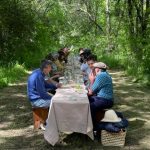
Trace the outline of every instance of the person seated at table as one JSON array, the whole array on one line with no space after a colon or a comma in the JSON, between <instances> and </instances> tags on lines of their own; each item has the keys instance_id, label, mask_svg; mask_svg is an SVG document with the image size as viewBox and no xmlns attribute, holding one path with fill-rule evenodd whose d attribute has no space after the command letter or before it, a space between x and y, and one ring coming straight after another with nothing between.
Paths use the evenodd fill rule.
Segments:
<instances>
[{"instance_id":1,"label":"person seated at table","mask_svg":"<svg viewBox=\"0 0 150 150\"><path fill-rule=\"evenodd\" d=\"M95 73L93 64L96 63L97 59L97 56L93 54L91 56L90 54L86 60L87 63L89 67L89 69L87 73L88 73L89 83L88 87L91 87L93 84L95 80L96 74Z\"/></svg>"},{"instance_id":2,"label":"person seated at table","mask_svg":"<svg viewBox=\"0 0 150 150\"><path fill-rule=\"evenodd\" d=\"M63 75L64 71L64 66L63 62L61 62L64 57L59 54L56 52L52 53L49 53L45 58L51 61L52 61L52 70L49 74L49 77L52 77L50 78L57 82L59 82L59 77Z\"/></svg>"},{"instance_id":3,"label":"person seated at table","mask_svg":"<svg viewBox=\"0 0 150 150\"><path fill-rule=\"evenodd\" d=\"M56 53L50 53L44 58L51 61L52 63L52 69L50 73L49 74L51 77L52 78L54 79L60 77L61 73L62 74L61 70L62 68L60 63L56 61L58 61L58 54ZM60 66L58 65L56 64L60 64Z\"/></svg>"},{"instance_id":4,"label":"person seated at table","mask_svg":"<svg viewBox=\"0 0 150 150\"><path fill-rule=\"evenodd\" d=\"M68 61L68 57L70 53L69 49L70 50L68 47L63 47L65 48L61 48L58 52L59 54L59 52L63 52L63 56L64 56L63 60L66 64Z\"/></svg>"},{"instance_id":5,"label":"person seated at table","mask_svg":"<svg viewBox=\"0 0 150 150\"><path fill-rule=\"evenodd\" d=\"M79 48L79 55L83 53L84 52L84 48Z\"/></svg>"},{"instance_id":6,"label":"person seated at table","mask_svg":"<svg viewBox=\"0 0 150 150\"><path fill-rule=\"evenodd\" d=\"M94 69L96 76L95 80L92 86L93 87L90 87L88 91L90 105L91 111L91 113L94 127L96 124L96 113L101 110L111 108L113 105L113 88L112 79L108 72L107 73L107 68L106 64L105 64L101 62L97 62L99 63L94 63Z\"/></svg>"},{"instance_id":7,"label":"person seated at table","mask_svg":"<svg viewBox=\"0 0 150 150\"><path fill-rule=\"evenodd\" d=\"M50 105L51 100L52 96L48 94L47 90L52 89L56 89L57 87L58 86L53 84L47 83L47 81L45 79L50 71L51 71L51 62L47 60L43 60L41 63L41 67L38 69L34 70L30 76L29 75L27 86L27 94L33 108L34 107L43 107L48 108Z\"/></svg>"},{"instance_id":8,"label":"person seated at table","mask_svg":"<svg viewBox=\"0 0 150 150\"><path fill-rule=\"evenodd\" d=\"M79 49L80 58L80 62L81 64L80 68L82 72L83 78L83 80L86 87L88 84L88 73L90 68L89 67L86 61L87 57L92 53L88 50L79 48L81 49Z\"/></svg>"}]
</instances>

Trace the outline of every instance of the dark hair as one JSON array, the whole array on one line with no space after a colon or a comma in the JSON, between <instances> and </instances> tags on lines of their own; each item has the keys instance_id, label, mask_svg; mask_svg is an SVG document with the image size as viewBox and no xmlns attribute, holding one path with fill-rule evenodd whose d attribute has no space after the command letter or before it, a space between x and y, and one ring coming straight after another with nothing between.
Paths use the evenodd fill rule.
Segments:
<instances>
[{"instance_id":1,"label":"dark hair","mask_svg":"<svg viewBox=\"0 0 150 150\"><path fill-rule=\"evenodd\" d=\"M48 60L54 61L54 59L51 53L50 53L44 58Z\"/></svg>"},{"instance_id":2,"label":"dark hair","mask_svg":"<svg viewBox=\"0 0 150 150\"><path fill-rule=\"evenodd\" d=\"M65 48L70 49L66 46L62 48L58 51L64 51Z\"/></svg>"},{"instance_id":3,"label":"dark hair","mask_svg":"<svg viewBox=\"0 0 150 150\"><path fill-rule=\"evenodd\" d=\"M84 50L84 48L79 48L79 52L82 50Z\"/></svg>"},{"instance_id":4,"label":"dark hair","mask_svg":"<svg viewBox=\"0 0 150 150\"><path fill-rule=\"evenodd\" d=\"M82 55L83 56L85 60L91 55L91 50L87 49L84 49L84 51L80 56Z\"/></svg>"},{"instance_id":5,"label":"dark hair","mask_svg":"<svg viewBox=\"0 0 150 150\"><path fill-rule=\"evenodd\" d=\"M41 61L40 69L43 70L45 68L46 68L47 65L50 65L51 67L52 63L50 60L45 59Z\"/></svg>"},{"instance_id":6,"label":"dark hair","mask_svg":"<svg viewBox=\"0 0 150 150\"><path fill-rule=\"evenodd\" d=\"M90 54L91 54L91 49L87 48L84 48L84 52Z\"/></svg>"},{"instance_id":7,"label":"dark hair","mask_svg":"<svg viewBox=\"0 0 150 150\"><path fill-rule=\"evenodd\" d=\"M90 61L93 60L93 61L97 61L97 56L93 54L89 55L86 60L86 61Z\"/></svg>"},{"instance_id":8,"label":"dark hair","mask_svg":"<svg viewBox=\"0 0 150 150\"><path fill-rule=\"evenodd\" d=\"M58 60L61 61L65 61L65 53L62 51L58 51ZM63 59L62 57L63 55Z\"/></svg>"}]
</instances>

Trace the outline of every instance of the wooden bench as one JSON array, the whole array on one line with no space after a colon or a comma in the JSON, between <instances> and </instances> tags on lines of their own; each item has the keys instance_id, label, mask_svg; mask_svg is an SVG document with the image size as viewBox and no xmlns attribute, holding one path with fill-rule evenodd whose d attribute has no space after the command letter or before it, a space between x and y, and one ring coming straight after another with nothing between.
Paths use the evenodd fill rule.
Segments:
<instances>
[{"instance_id":1,"label":"wooden bench","mask_svg":"<svg viewBox=\"0 0 150 150\"><path fill-rule=\"evenodd\" d=\"M40 124L43 123L44 124L45 123L48 116L49 108L32 108L33 114L34 128L35 129L39 129L40 128Z\"/></svg>"}]
</instances>

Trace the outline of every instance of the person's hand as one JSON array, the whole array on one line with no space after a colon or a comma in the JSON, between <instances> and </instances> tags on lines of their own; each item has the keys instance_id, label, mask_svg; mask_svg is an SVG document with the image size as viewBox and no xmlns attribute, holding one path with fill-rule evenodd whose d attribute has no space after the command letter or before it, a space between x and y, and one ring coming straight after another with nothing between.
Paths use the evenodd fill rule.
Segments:
<instances>
[{"instance_id":1,"label":"person's hand","mask_svg":"<svg viewBox=\"0 0 150 150\"><path fill-rule=\"evenodd\" d=\"M82 71L81 75L86 75L86 72L84 71Z\"/></svg>"},{"instance_id":2,"label":"person's hand","mask_svg":"<svg viewBox=\"0 0 150 150\"><path fill-rule=\"evenodd\" d=\"M95 76L92 72L89 76L90 83L94 83L95 79Z\"/></svg>"},{"instance_id":3,"label":"person's hand","mask_svg":"<svg viewBox=\"0 0 150 150\"><path fill-rule=\"evenodd\" d=\"M88 92L88 96L93 95L93 93L91 89L89 87Z\"/></svg>"},{"instance_id":4,"label":"person's hand","mask_svg":"<svg viewBox=\"0 0 150 150\"><path fill-rule=\"evenodd\" d=\"M57 88L61 88L62 86L62 84L61 83L57 83L56 86Z\"/></svg>"}]
</instances>

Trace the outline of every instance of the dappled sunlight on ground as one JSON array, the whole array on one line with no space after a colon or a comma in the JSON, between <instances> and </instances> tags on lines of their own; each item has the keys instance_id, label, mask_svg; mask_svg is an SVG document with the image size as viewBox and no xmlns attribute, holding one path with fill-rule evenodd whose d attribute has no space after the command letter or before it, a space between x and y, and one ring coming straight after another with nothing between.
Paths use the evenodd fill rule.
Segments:
<instances>
[{"instance_id":1,"label":"dappled sunlight on ground","mask_svg":"<svg viewBox=\"0 0 150 150\"><path fill-rule=\"evenodd\" d=\"M124 75L124 72L113 72L112 75L114 83L115 101L116 105L113 108L123 112L130 122L129 121L129 126L127 134L126 145L132 146L137 145L139 145L138 149L150 149L150 120L149 122L150 114L150 110L149 112L150 104L150 89L146 88L147 87L142 87L137 83L133 83L132 80Z\"/></svg>"},{"instance_id":2,"label":"dappled sunlight on ground","mask_svg":"<svg viewBox=\"0 0 150 150\"><path fill-rule=\"evenodd\" d=\"M112 150L127 149L150 149L150 120L149 122L150 114L150 89L145 87L141 87L138 83L133 83L131 78L126 76L123 71L110 71L113 78L114 88L115 102L114 109L122 112L129 121L129 127L127 131L126 144L124 148L104 147L99 143L101 142L91 141L87 136L80 134L74 133L69 135L61 134L61 139L59 143L55 147L55 149L98 149L102 149L106 150L108 149ZM54 148L45 141L43 136L43 132L39 131L33 131L32 109L30 104L26 96L26 82L27 76L19 83L13 84L8 87L1 90L0 93L0 145L1 143L0 149L52 149Z\"/></svg>"}]
</instances>

